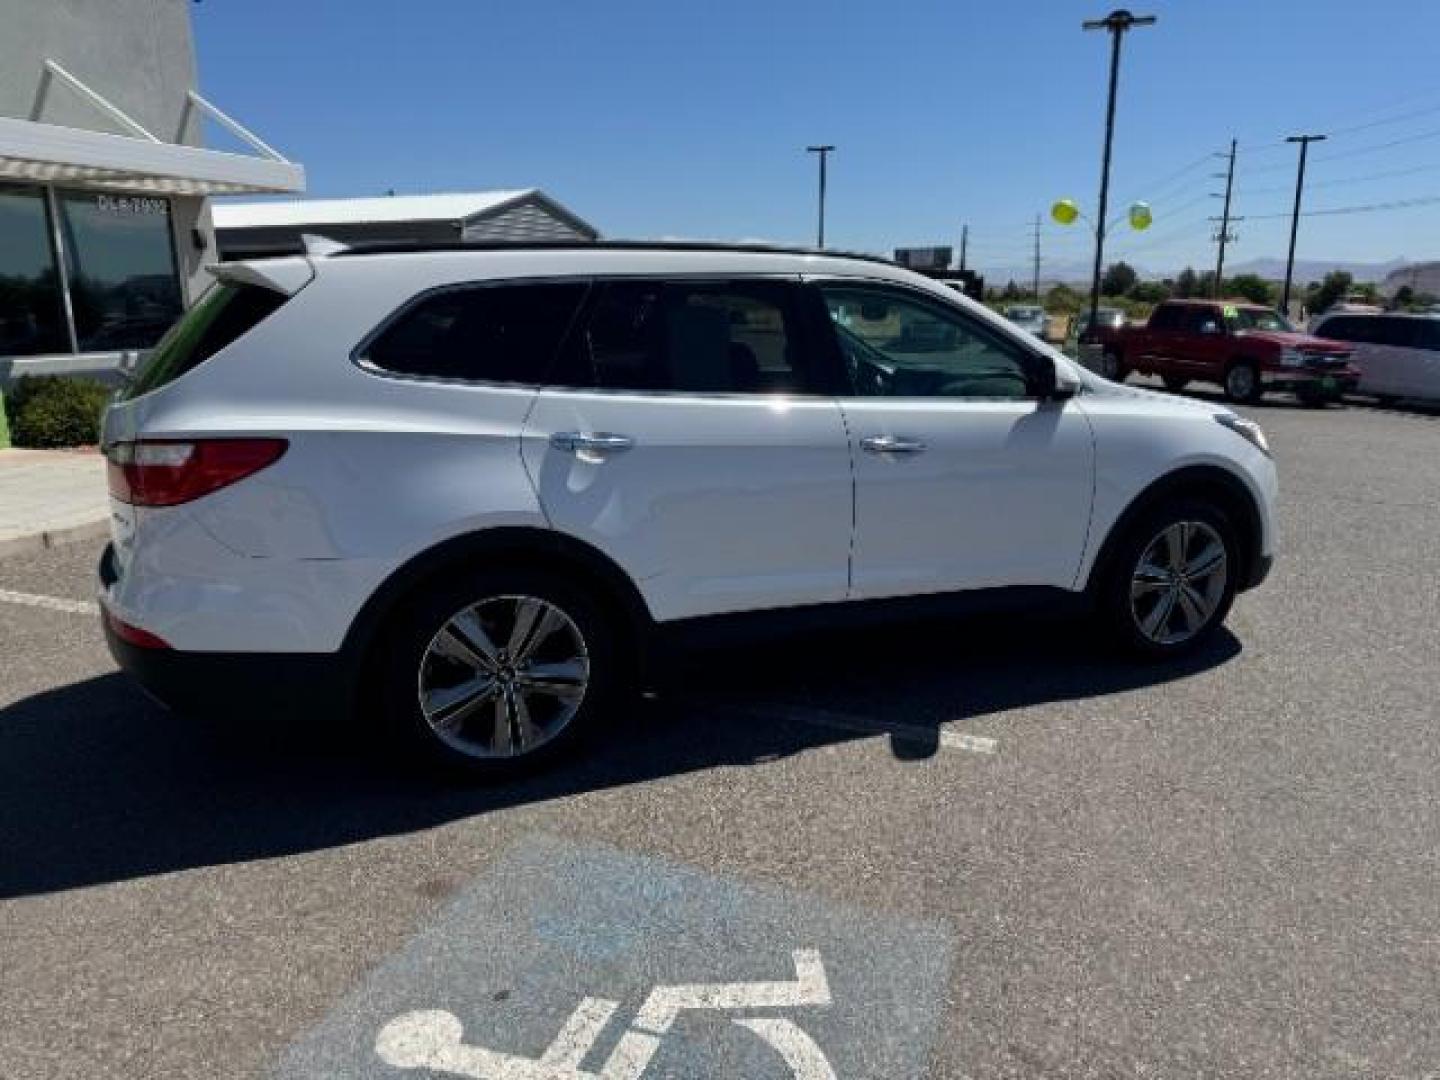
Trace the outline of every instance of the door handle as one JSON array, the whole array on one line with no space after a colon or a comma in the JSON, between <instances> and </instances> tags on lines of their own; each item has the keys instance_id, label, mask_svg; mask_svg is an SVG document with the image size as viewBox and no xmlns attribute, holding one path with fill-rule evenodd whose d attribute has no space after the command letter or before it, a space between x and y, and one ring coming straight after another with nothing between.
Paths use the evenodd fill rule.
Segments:
<instances>
[{"instance_id":1,"label":"door handle","mask_svg":"<svg viewBox=\"0 0 1440 1080\"><path fill-rule=\"evenodd\" d=\"M633 447L634 439L630 436L606 432L561 432L550 435L551 445L560 450L581 456L600 457L606 454L622 452Z\"/></svg>"},{"instance_id":2,"label":"door handle","mask_svg":"<svg viewBox=\"0 0 1440 1080\"><path fill-rule=\"evenodd\" d=\"M918 439L886 435L884 436L871 436L862 439L860 444L862 449L869 453L883 455L895 454L908 455L921 453L927 449L926 444Z\"/></svg>"}]
</instances>

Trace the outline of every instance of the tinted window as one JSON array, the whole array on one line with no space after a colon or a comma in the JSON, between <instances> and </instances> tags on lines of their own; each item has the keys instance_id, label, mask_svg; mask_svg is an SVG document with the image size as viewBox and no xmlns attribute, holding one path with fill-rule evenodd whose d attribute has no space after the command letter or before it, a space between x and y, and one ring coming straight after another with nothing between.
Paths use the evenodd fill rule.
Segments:
<instances>
[{"instance_id":1,"label":"tinted window","mask_svg":"<svg viewBox=\"0 0 1440 1080\"><path fill-rule=\"evenodd\" d=\"M1174 330L1180 327L1182 320L1183 309L1176 305L1168 305L1162 304L1154 310L1148 324L1149 328L1155 330Z\"/></svg>"},{"instance_id":2,"label":"tinted window","mask_svg":"<svg viewBox=\"0 0 1440 1080\"><path fill-rule=\"evenodd\" d=\"M1335 317L1327 320L1317 328L1316 335L1323 338L1348 342L1362 342L1368 340L1360 326L1361 320L1350 317Z\"/></svg>"},{"instance_id":3,"label":"tinted window","mask_svg":"<svg viewBox=\"0 0 1440 1080\"><path fill-rule=\"evenodd\" d=\"M81 351L106 351L150 348L180 316L183 306L172 246L169 202L162 198L88 193L62 193L58 199L77 338Z\"/></svg>"},{"instance_id":4,"label":"tinted window","mask_svg":"<svg viewBox=\"0 0 1440 1080\"><path fill-rule=\"evenodd\" d=\"M0 187L0 357L70 352L44 196L39 189Z\"/></svg>"},{"instance_id":5,"label":"tinted window","mask_svg":"<svg viewBox=\"0 0 1440 1080\"><path fill-rule=\"evenodd\" d=\"M1184 309L1181 327L1186 333L1197 334L1202 332L1202 328L1208 323L1218 329L1220 325L1220 313L1214 308L1207 306L1195 306Z\"/></svg>"},{"instance_id":6,"label":"tinted window","mask_svg":"<svg viewBox=\"0 0 1440 1080\"><path fill-rule=\"evenodd\" d=\"M365 350L365 359L378 368L398 374L448 379L534 385L544 381L587 287L576 283L476 287L446 290L427 297L397 317Z\"/></svg>"},{"instance_id":7,"label":"tinted window","mask_svg":"<svg viewBox=\"0 0 1440 1080\"><path fill-rule=\"evenodd\" d=\"M1440 319L1426 318L1417 320L1419 327L1415 342L1416 347L1432 351L1440 351Z\"/></svg>"},{"instance_id":8,"label":"tinted window","mask_svg":"<svg viewBox=\"0 0 1440 1080\"><path fill-rule=\"evenodd\" d=\"M1399 347L1410 347L1415 344L1419 327L1417 319L1377 316L1369 320L1373 328L1373 341L1378 344Z\"/></svg>"},{"instance_id":9,"label":"tinted window","mask_svg":"<svg viewBox=\"0 0 1440 1080\"><path fill-rule=\"evenodd\" d=\"M289 299L286 295L259 286L221 282L210 289L165 335L144 360L134 379L122 393L121 398L131 398L168 384L196 367L263 321Z\"/></svg>"},{"instance_id":10,"label":"tinted window","mask_svg":"<svg viewBox=\"0 0 1440 1080\"><path fill-rule=\"evenodd\" d=\"M827 285L821 288L857 395L870 396L994 398L1022 398L1032 395L1027 354L1018 346L960 312L884 289L863 286Z\"/></svg>"},{"instance_id":11,"label":"tinted window","mask_svg":"<svg viewBox=\"0 0 1440 1080\"><path fill-rule=\"evenodd\" d=\"M703 393L802 393L813 384L804 371L804 359L797 345L789 286L766 282L706 283L616 281L603 284L582 333L577 335L559 383L622 390Z\"/></svg>"}]
</instances>

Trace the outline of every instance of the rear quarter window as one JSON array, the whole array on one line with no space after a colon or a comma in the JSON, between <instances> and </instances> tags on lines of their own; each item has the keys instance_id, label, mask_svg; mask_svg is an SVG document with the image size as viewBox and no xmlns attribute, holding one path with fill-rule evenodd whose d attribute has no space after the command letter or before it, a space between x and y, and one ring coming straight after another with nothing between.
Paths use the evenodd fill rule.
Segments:
<instances>
[{"instance_id":1,"label":"rear quarter window","mask_svg":"<svg viewBox=\"0 0 1440 1080\"><path fill-rule=\"evenodd\" d=\"M371 367L393 374L447 380L527 385L543 383L588 287L581 283L464 286L448 288L420 298L389 321L360 351L359 358Z\"/></svg>"},{"instance_id":2,"label":"rear quarter window","mask_svg":"<svg viewBox=\"0 0 1440 1080\"><path fill-rule=\"evenodd\" d=\"M127 400L163 387L200 365L265 320L290 298L285 294L256 285L221 281L214 286L172 326L148 355L129 384L119 395L120 400Z\"/></svg>"}]
</instances>

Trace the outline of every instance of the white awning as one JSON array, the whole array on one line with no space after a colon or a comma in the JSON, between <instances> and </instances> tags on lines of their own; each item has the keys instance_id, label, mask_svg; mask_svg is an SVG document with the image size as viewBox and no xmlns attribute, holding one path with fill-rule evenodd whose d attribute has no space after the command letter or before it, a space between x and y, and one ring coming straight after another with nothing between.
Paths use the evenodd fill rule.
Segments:
<instances>
[{"instance_id":1,"label":"white awning","mask_svg":"<svg viewBox=\"0 0 1440 1080\"><path fill-rule=\"evenodd\" d=\"M28 120L0 117L0 179L51 183L155 194L203 195L249 193L293 193L305 190L304 167L281 159L237 154L122 135L64 127Z\"/></svg>"}]
</instances>

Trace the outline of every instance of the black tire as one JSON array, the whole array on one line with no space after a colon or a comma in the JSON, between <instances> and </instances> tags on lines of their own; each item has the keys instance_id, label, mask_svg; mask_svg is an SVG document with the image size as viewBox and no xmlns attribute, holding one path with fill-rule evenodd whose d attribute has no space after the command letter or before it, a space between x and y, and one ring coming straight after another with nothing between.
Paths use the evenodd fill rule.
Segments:
<instances>
[{"instance_id":1,"label":"black tire","mask_svg":"<svg viewBox=\"0 0 1440 1080\"><path fill-rule=\"evenodd\" d=\"M1129 374L1129 370L1123 361L1121 354L1115 349L1107 348L1102 353L1100 374L1107 379L1119 383L1124 382Z\"/></svg>"},{"instance_id":2,"label":"black tire","mask_svg":"<svg viewBox=\"0 0 1440 1080\"><path fill-rule=\"evenodd\" d=\"M1233 524L1217 506L1206 500L1185 498L1170 501L1148 510L1131 523L1112 551L1097 586L1096 609L1113 641L1128 654L1160 661L1185 654L1200 646L1220 628L1232 605L1241 571L1240 548ZM1142 622L1155 611L1147 594L1137 600L1132 594L1141 560L1168 528L1185 522L1205 524L1222 545L1225 553L1225 573L1213 596L1213 606L1199 628L1181 640L1165 641L1146 633ZM1205 534L1194 530L1190 556L1203 555ZM1189 621L1187 612L1182 610L1171 625L1178 630Z\"/></svg>"},{"instance_id":3,"label":"black tire","mask_svg":"<svg viewBox=\"0 0 1440 1080\"><path fill-rule=\"evenodd\" d=\"M451 774L486 780L500 780L532 772L575 750L600 726L630 685L631 664L624 643L630 639L623 626L591 592L558 573L537 569L489 570L438 578L409 600L393 618L379 656L380 697L387 731L424 764ZM457 686L467 675L448 658L430 651L442 629L457 615L472 606L495 610L496 642L502 653L509 644L501 618L508 602L515 611L516 598L535 599L560 612L578 634L586 677L577 707L567 720L558 719L568 706L554 696L556 728L551 734L526 726L537 742L533 749L516 751L493 744L502 728L495 726L496 708L504 694L497 691L461 722L450 742L428 721L421 705L422 679L449 679ZM512 710L505 737L520 747L524 740ZM574 639L563 623L550 637L563 634L558 651L565 652ZM470 752L457 745L468 739L478 743L488 737L491 747L475 745ZM508 687L522 666L506 662ZM550 691L533 691L544 699L527 698L533 704L552 700ZM538 705L533 715L537 724L546 719ZM472 665L476 678L482 681L486 672ZM452 670L437 673L436 666L451 665ZM538 649L551 648L544 639ZM544 659L537 649L535 662Z\"/></svg>"},{"instance_id":4,"label":"black tire","mask_svg":"<svg viewBox=\"0 0 1440 1080\"><path fill-rule=\"evenodd\" d=\"M1251 404L1259 401L1263 392L1263 388L1256 365L1249 361L1237 361L1226 370L1223 386L1225 397L1232 402Z\"/></svg>"},{"instance_id":5,"label":"black tire","mask_svg":"<svg viewBox=\"0 0 1440 1080\"><path fill-rule=\"evenodd\" d=\"M1177 376L1163 376L1163 382L1166 389L1173 393L1181 393L1189 384L1190 380L1186 378Z\"/></svg>"}]
</instances>

